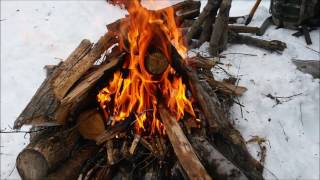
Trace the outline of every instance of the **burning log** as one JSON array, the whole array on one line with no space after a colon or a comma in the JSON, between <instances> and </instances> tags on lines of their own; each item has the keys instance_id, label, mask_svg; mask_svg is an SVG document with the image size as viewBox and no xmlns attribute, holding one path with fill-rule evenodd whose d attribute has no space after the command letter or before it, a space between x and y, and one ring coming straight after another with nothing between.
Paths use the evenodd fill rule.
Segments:
<instances>
[{"instance_id":1,"label":"burning log","mask_svg":"<svg viewBox=\"0 0 320 180\"><path fill-rule=\"evenodd\" d=\"M27 106L19 116L15 122L14 127L16 129L21 128L21 126L25 124L38 125L54 125L63 124L66 118L66 114L61 113L58 109L59 109L61 101L67 94L67 93L74 84L92 65L95 61L101 57L102 53L112 45L115 41L114 37L109 33L108 33L100 39L92 48L91 42L87 40L83 40L80 44L68 58L57 68L54 71L42 84Z\"/></svg>"},{"instance_id":2,"label":"burning log","mask_svg":"<svg viewBox=\"0 0 320 180\"><path fill-rule=\"evenodd\" d=\"M22 179L33 179L38 180L42 179L47 176L48 173L55 168L62 162L68 158L72 150L76 144L79 137L79 134L76 129L70 129L62 132L58 132L52 136L47 137L43 136L42 138L35 142L30 143L23 151L19 153L16 162L17 169Z\"/></svg>"},{"instance_id":3,"label":"burning log","mask_svg":"<svg viewBox=\"0 0 320 180\"><path fill-rule=\"evenodd\" d=\"M145 66L147 70L150 74L157 75L159 75L163 73L167 68L169 64L169 63L166 57L160 52L156 52L149 54L145 59Z\"/></svg>"},{"instance_id":4,"label":"burning log","mask_svg":"<svg viewBox=\"0 0 320 180\"><path fill-rule=\"evenodd\" d=\"M129 118L117 124L106 129L103 134L99 135L96 139L96 143L99 145L107 141L112 139L118 135L120 133L124 131L129 127L133 120L133 118L131 115Z\"/></svg>"},{"instance_id":5,"label":"burning log","mask_svg":"<svg viewBox=\"0 0 320 180\"><path fill-rule=\"evenodd\" d=\"M79 175L82 165L96 153L98 149L97 146L96 146L85 144L78 150L74 152L70 159L63 163L61 167L60 167L56 170L48 175L47 179L50 180L55 180L59 179L64 180L77 179Z\"/></svg>"},{"instance_id":6,"label":"burning log","mask_svg":"<svg viewBox=\"0 0 320 180\"><path fill-rule=\"evenodd\" d=\"M202 137L190 136L192 147L196 150L197 154L204 163L204 166L208 169L211 176L216 178L217 179L226 179L243 180L247 180L248 178L242 173L240 169L233 164L217 150L204 138Z\"/></svg>"},{"instance_id":7,"label":"burning log","mask_svg":"<svg viewBox=\"0 0 320 180\"><path fill-rule=\"evenodd\" d=\"M194 151L190 143L184 134L177 121L171 114L164 106L165 105L160 104L158 108L159 108L159 112L170 141L172 145L176 155L178 158L183 168L190 179L211 179L207 172L199 160Z\"/></svg>"}]
</instances>

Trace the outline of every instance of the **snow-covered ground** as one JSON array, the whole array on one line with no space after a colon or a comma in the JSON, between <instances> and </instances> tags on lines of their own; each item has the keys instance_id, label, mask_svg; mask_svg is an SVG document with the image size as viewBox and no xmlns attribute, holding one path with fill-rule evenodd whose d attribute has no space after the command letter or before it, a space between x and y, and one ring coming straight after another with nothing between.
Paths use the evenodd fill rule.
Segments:
<instances>
[{"instance_id":1,"label":"snow-covered ground","mask_svg":"<svg viewBox=\"0 0 320 180\"><path fill-rule=\"evenodd\" d=\"M290 35L295 31L276 28L272 26L267 31L265 35L261 38L269 40L276 39L286 42L288 47L282 54L272 53L244 45L229 45L228 50L222 53L227 57L221 61L226 64L224 68L232 74L241 78L239 84L249 89L239 100L245 106L241 110L237 104L232 109L232 118L246 140L256 135L268 139L265 176L266 179L319 179L319 79L314 79L309 75L296 70L295 66L291 63L291 59L320 60L319 55L306 47L303 37L297 38ZM66 57L78 44L84 37L94 42L105 32L105 25L123 16L125 12L108 4L104 1L1 1L1 130L9 131L15 119L26 105L45 77L43 66L47 64L55 64ZM18 154L28 142L28 136L24 137L24 134L1 134L1 174L0 179L20 179L15 167L15 159ZM254 1L234 1L231 11L231 15L243 15L248 13ZM260 25L268 15L268 0L259 7L251 25ZM298 93L302 94L274 107L275 102L264 95L270 94L277 96L290 96ZM314 44L308 47L319 51L319 30L310 33ZM249 145L250 151L256 156L258 149L256 145ZM257 56L237 55L231 53L247 53L254 54ZM216 77L223 77L223 72L215 72ZM201 46L200 51L205 51L207 44ZM163 7L165 1L160 1ZM177 2L171 0L170 3Z\"/></svg>"}]
</instances>

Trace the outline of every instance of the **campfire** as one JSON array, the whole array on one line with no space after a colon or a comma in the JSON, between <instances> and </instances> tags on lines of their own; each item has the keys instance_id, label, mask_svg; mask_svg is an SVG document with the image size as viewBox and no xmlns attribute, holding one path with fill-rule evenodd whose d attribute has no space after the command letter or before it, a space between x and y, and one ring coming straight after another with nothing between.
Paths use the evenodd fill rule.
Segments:
<instances>
[{"instance_id":1,"label":"campfire","mask_svg":"<svg viewBox=\"0 0 320 180\"><path fill-rule=\"evenodd\" d=\"M160 10L149 10L142 6L138 0L133 0L124 4L130 15L106 26L109 31L94 45L88 40L83 40L66 60L55 66L46 66L48 76L15 123L15 129L27 124L33 125L29 145L17 156L17 169L23 179L115 179L119 178L134 179L262 179L262 165L249 155L242 137L228 119L227 112L233 97L244 93L247 88L235 86L233 80L216 81L209 70L219 62L216 58L188 57L186 41L183 30L190 20L198 16L200 12L200 2L186 1Z\"/></svg>"}]
</instances>

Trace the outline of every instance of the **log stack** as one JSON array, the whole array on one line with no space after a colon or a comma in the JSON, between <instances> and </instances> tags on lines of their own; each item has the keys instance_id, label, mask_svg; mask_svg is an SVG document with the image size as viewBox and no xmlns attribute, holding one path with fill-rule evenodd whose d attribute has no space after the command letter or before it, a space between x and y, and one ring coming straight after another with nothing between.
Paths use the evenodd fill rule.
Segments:
<instances>
[{"instance_id":1,"label":"log stack","mask_svg":"<svg viewBox=\"0 0 320 180\"><path fill-rule=\"evenodd\" d=\"M24 125L32 125L30 144L18 155L16 166L22 179L120 179L237 179L262 179L263 166L251 156L246 147L243 137L232 125L226 114L228 105L225 100L240 96L246 91L246 87L240 87L231 82L217 81L209 71L217 64L218 60L207 59L199 56L191 58L183 58L172 44L170 47L170 59L155 48L145 54L145 66L149 74L156 78L165 72L171 66L186 84L186 91L194 98L194 107L197 117L192 117L186 113L180 121L172 114L163 97L158 97L158 115L166 133L150 134L146 135L135 133L133 125L137 120L138 114L132 114L124 120L114 123L106 118L110 118L100 106L96 98L97 94L113 76L115 72L126 66L126 60L129 54L127 45L120 42L127 39L128 16L111 24L107 25L108 31L97 43L93 44L88 40L83 40L67 59L59 64L46 66L47 72L47 77L27 106L16 120L14 128L18 129ZM175 13L175 21L179 28L183 27L208 15L200 14L200 2L190 1L185 1L172 6ZM231 4L231 0L215 1L205 8L204 12L213 15L221 7L220 11L215 23L216 27L224 21L228 13ZM222 37L225 31L219 32L213 33ZM161 13L166 9L159 9L153 13Z\"/></svg>"}]
</instances>

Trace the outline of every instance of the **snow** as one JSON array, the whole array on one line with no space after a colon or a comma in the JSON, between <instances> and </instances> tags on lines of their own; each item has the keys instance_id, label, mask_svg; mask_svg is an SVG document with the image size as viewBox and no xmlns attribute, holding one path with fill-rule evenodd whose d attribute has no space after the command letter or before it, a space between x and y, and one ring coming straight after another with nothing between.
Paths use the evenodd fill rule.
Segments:
<instances>
[{"instance_id":1,"label":"snow","mask_svg":"<svg viewBox=\"0 0 320 180\"><path fill-rule=\"evenodd\" d=\"M309 75L298 71L291 61L291 59L319 60L319 54L307 48L303 37L297 38L290 35L295 31L283 29L277 29L272 25L267 31L265 35L259 38L270 40L274 39L286 42L288 47L281 55L245 45L229 45L228 49L223 53L227 57L221 60L226 65L222 66L230 73L240 78L239 85L247 87L248 91L238 100L245 106L241 109L237 104L232 107L232 118L236 126L247 141L253 136L265 137L268 141L267 145L266 168L264 175L266 179L319 179L319 79L314 79ZM45 77L43 66L49 64L57 64L61 59L65 59L81 40L86 38L94 42L105 32L105 25L125 15L125 12L108 4L104 1L1 1L1 130L9 131L15 119L27 104ZM28 144L28 137L22 134L1 134L1 179L20 179L15 167L15 161L17 154ZM233 1L231 15L244 15L248 13L254 1ZM250 25L259 26L268 15L268 1L263 1ZM299 93L303 94L291 98L291 100L275 106L275 101L265 96L269 94L276 96L290 96ZM319 29L310 33L314 44L308 47L319 51ZM249 149L255 157L259 150L256 145L249 145ZM222 72L215 70L214 74L218 79L226 76ZM205 52L208 44L204 44L198 51ZM249 53L257 56L250 56L231 53ZM160 1L162 5L157 5L156 8L162 7L166 5L165 1ZM145 5L151 8L150 2ZM29 126L22 129L27 131Z\"/></svg>"}]
</instances>

